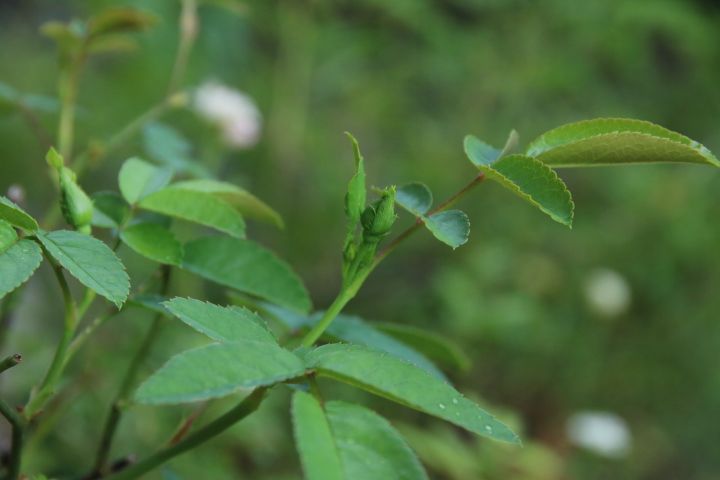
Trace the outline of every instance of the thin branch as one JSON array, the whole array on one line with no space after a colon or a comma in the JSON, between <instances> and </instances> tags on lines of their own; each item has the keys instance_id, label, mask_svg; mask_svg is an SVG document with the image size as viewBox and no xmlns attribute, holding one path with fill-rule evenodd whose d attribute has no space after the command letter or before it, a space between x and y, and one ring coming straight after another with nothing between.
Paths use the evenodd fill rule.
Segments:
<instances>
[{"instance_id":1,"label":"thin branch","mask_svg":"<svg viewBox=\"0 0 720 480\"><path fill-rule=\"evenodd\" d=\"M1 373L19 364L22 360L22 354L14 354L8 356L1 361L0 362L0 373Z\"/></svg>"},{"instance_id":2,"label":"thin branch","mask_svg":"<svg viewBox=\"0 0 720 480\"><path fill-rule=\"evenodd\" d=\"M256 389L247 397L236 406L225 414L186 437L178 443L167 447L123 470L104 478L108 480L130 480L138 478L175 457L202 444L226 430L255 411L262 402L267 391L266 386Z\"/></svg>"},{"instance_id":3,"label":"thin branch","mask_svg":"<svg viewBox=\"0 0 720 480\"><path fill-rule=\"evenodd\" d=\"M3 480L15 480L19 478L22 458L22 451L24 436L24 431L26 424L23 418L19 415L17 411L0 399L0 413L11 424L12 430L12 447L7 472Z\"/></svg>"}]
</instances>

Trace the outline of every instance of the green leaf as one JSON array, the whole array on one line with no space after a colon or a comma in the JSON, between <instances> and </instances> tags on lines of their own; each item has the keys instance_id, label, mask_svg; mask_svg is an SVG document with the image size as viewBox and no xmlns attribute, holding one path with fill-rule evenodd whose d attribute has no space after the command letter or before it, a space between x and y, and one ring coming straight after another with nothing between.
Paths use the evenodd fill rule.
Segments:
<instances>
[{"instance_id":1,"label":"green leaf","mask_svg":"<svg viewBox=\"0 0 720 480\"><path fill-rule=\"evenodd\" d=\"M466 136L464 145L466 153L471 162L488 177L498 182L548 215L554 220L567 226L572 226L574 205L570 193L565 184L552 169L537 159L528 156L516 154L502 157L497 160L488 162L485 152L485 144L474 136Z\"/></svg>"},{"instance_id":2,"label":"green leaf","mask_svg":"<svg viewBox=\"0 0 720 480\"><path fill-rule=\"evenodd\" d=\"M245 308L237 307L225 307L194 299L180 297L164 302L164 306L174 315L191 327L214 340L222 342L233 342L247 340L276 343L276 339L268 329L263 319L253 312Z\"/></svg>"},{"instance_id":3,"label":"green leaf","mask_svg":"<svg viewBox=\"0 0 720 480\"><path fill-rule=\"evenodd\" d=\"M355 345L329 344L304 354L307 367L315 370L318 374L339 380L409 407L443 419L477 434L497 440L513 443L519 443L519 438L506 426L473 402L464 397L448 384L430 375L418 367L377 350Z\"/></svg>"},{"instance_id":4,"label":"green leaf","mask_svg":"<svg viewBox=\"0 0 720 480\"><path fill-rule=\"evenodd\" d=\"M35 219L28 214L22 209L6 197L0 195L0 219L4 220L10 224L23 229L29 232L35 232L39 227Z\"/></svg>"},{"instance_id":5,"label":"green leaf","mask_svg":"<svg viewBox=\"0 0 720 480\"><path fill-rule=\"evenodd\" d=\"M447 379L436 366L422 354L378 330L371 324L358 317L340 314L326 331L327 335L339 340L359 345L364 345L387 353L410 363L424 370L431 375L444 381ZM315 315L315 321L319 320L319 316Z\"/></svg>"},{"instance_id":6,"label":"green leaf","mask_svg":"<svg viewBox=\"0 0 720 480\"><path fill-rule=\"evenodd\" d=\"M21 239L0 254L0 298L14 290L28 280L30 277L39 266L42 261L42 253L40 247L36 242L26 239Z\"/></svg>"},{"instance_id":7,"label":"green leaf","mask_svg":"<svg viewBox=\"0 0 720 480\"><path fill-rule=\"evenodd\" d=\"M182 244L177 240L172 232L161 225L153 223L141 222L143 223L137 223L123 229L120 233L120 237L123 242L135 252L149 259L162 264L174 265L178 265L182 264L183 250Z\"/></svg>"},{"instance_id":8,"label":"green leaf","mask_svg":"<svg viewBox=\"0 0 720 480\"><path fill-rule=\"evenodd\" d=\"M18 238L17 233L13 227L8 223L3 220L0 220L0 254L5 251L13 245L14 245Z\"/></svg>"},{"instance_id":9,"label":"green leaf","mask_svg":"<svg viewBox=\"0 0 720 480\"><path fill-rule=\"evenodd\" d=\"M349 229L353 229L358 223L365 207L366 199L366 177L364 165L364 159L360 151L358 142L348 131L346 134L352 143L355 160L356 172L349 182L345 199L345 208L348 221Z\"/></svg>"},{"instance_id":10,"label":"green leaf","mask_svg":"<svg viewBox=\"0 0 720 480\"><path fill-rule=\"evenodd\" d=\"M672 162L705 164L720 166L720 162L707 148L685 136L649 122L637 120L617 118L602 118L569 124L550 130L531 143L526 153L549 165L559 167L601 166L623 164Z\"/></svg>"},{"instance_id":11,"label":"green leaf","mask_svg":"<svg viewBox=\"0 0 720 480\"><path fill-rule=\"evenodd\" d=\"M141 208L213 228L217 230L239 238L245 238L245 223L241 214L226 202L209 193L179 189L172 186L156 192L146 197L138 203Z\"/></svg>"},{"instance_id":12,"label":"green leaf","mask_svg":"<svg viewBox=\"0 0 720 480\"><path fill-rule=\"evenodd\" d=\"M109 191L103 191L92 194L92 199L94 207L93 214L92 225L103 228L117 228L124 224L130 217L130 208L124 199L120 195L115 192Z\"/></svg>"},{"instance_id":13,"label":"green leaf","mask_svg":"<svg viewBox=\"0 0 720 480\"><path fill-rule=\"evenodd\" d=\"M342 462L327 418L321 406L313 396L299 390L293 395L292 406L293 432L303 468L305 480L344 480L345 476Z\"/></svg>"},{"instance_id":14,"label":"green leaf","mask_svg":"<svg viewBox=\"0 0 720 480\"><path fill-rule=\"evenodd\" d=\"M467 354L456 344L447 338L437 334L437 333L409 325L390 323L378 323L373 326L388 335L418 351L434 362L449 368L464 371L470 368L471 361Z\"/></svg>"},{"instance_id":15,"label":"green leaf","mask_svg":"<svg viewBox=\"0 0 720 480\"><path fill-rule=\"evenodd\" d=\"M156 122L149 122L143 130L144 148L147 154L153 159L164 165L172 167L176 171L182 173L188 173L197 177L208 177L209 173L206 168L192 160L192 148L190 143L176 130L164 124Z\"/></svg>"},{"instance_id":16,"label":"green leaf","mask_svg":"<svg viewBox=\"0 0 720 480\"><path fill-rule=\"evenodd\" d=\"M120 308L127 298L130 287L129 279L122 263L112 250L103 242L88 235L73 231L60 230L47 233L41 231L37 232L37 237L51 256L72 275L84 285L112 302Z\"/></svg>"},{"instance_id":17,"label":"green leaf","mask_svg":"<svg viewBox=\"0 0 720 480\"><path fill-rule=\"evenodd\" d=\"M119 187L122 194L126 201L130 204L134 204L151 194L156 192L166 187L172 178L173 174L173 169L157 167L138 158L130 158L124 162L120 170L118 178Z\"/></svg>"},{"instance_id":18,"label":"green leaf","mask_svg":"<svg viewBox=\"0 0 720 480\"><path fill-rule=\"evenodd\" d=\"M173 357L138 388L134 399L139 403L152 404L174 404L199 401L223 397L241 390L270 385L303 375L305 370L301 360L294 354L272 343L251 341L243 341L234 343L213 344L186 351Z\"/></svg>"},{"instance_id":19,"label":"green leaf","mask_svg":"<svg viewBox=\"0 0 720 480\"><path fill-rule=\"evenodd\" d=\"M164 303L168 299L160 295L154 294L138 294L130 297L127 301L128 305L142 308L155 313L159 313L167 316L171 316L171 313L165 308Z\"/></svg>"},{"instance_id":20,"label":"green leaf","mask_svg":"<svg viewBox=\"0 0 720 480\"><path fill-rule=\"evenodd\" d=\"M414 182L398 188L396 194L396 202L402 207L411 213L416 216L422 216L426 214L432 205L433 201L432 192L425 184Z\"/></svg>"},{"instance_id":21,"label":"green leaf","mask_svg":"<svg viewBox=\"0 0 720 480\"><path fill-rule=\"evenodd\" d=\"M308 293L299 277L294 273L289 265L253 241L216 236L197 239L186 244L182 267L207 279L240 291L245 292L304 313L310 311L311 303Z\"/></svg>"},{"instance_id":22,"label":"green leaf","mask_svg":"<svg viewBox=\"0 0 720 480\"><path fill-rule=\"evenodd\" d=\"M422 480L428 478L417 458L400 434L383 418L372 411L361 406L337 401L328 402L324 410L314 397L304 392L295 392L292 409L295 436L306 480Z\"/></svg>"},{"instance_id":23,"label":"green leaf","mask_svg":"<svg viewBox=\"0 0 720 480\"><path fill-rule=\"evenodd\" d=\"M427 480L427 475L416 456L396 429L385 419L371 410L361 406L338 401L331 401L325 405L327 416L344 468L346 480L374 480L378 479L397 480Z\"/></svg>"},{"instance_id":24,"label":"green leaf","mask_svg":"<svg viewBox=\"0 0 720 480\"><path fill-rule=\"evenodd\" d=\"M198 191L212 194L236 208L242 214L248 217L267 222L275 225L279 228L284 228L284 223L282 217L274 210L262 201L247 191L235 185L229 183L208 179L197 179L174 183L173 187L187 190Z\"/></svg>"},{"instance_id":25,"label":"green leaf","mask_svg":"<svg viewBox=\"0 0 720 480\"><path fill-rule=\"evenodd\" d=\"M470 230L470 222L468 216L463 212L459 210L447 210L432 215L423 219L425 226L436 238L454 249L464 244L468 241Z\"/></svg>"}]
</instances>

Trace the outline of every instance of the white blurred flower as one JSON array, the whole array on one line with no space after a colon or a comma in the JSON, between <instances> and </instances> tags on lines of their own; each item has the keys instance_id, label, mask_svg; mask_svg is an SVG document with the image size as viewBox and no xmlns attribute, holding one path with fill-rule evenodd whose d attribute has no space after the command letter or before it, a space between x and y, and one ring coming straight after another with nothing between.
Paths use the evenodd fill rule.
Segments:
<instances>
[{"instance_id":1,"label":"white blurred flower","mask_svg":"<svg viewBox=\"0 0 720 480\"><path fill-rule=\"evenodd\" d=\"M631 447L632 439L629 429L625 421L617 415L609 412L593 411L583 411L571 416L566 426L566 432L569 439L574 445L581 447L603 456L613 458L621 458L627 455Z\"/></svg>"},{"instance_id":2,"label":"white blurred flower","mask_svg":"<svg viewBox=\"0 0 720 480\"><path fill-rule=\"evenodd\" d=\"M237 148L249 148L256 144L260 136L261 130L261 113L252 99L244 93L214 81L209 81L200 86L195 93L193 105L195 111L209 121L219 126L224 140L229 146Z\"/></svg>"},{"instance_id":3,"label":"white blurred flower","mask_svg":"<svg viewBox=\"0 0 720 480\"><path fill-rule=\"evenodd\" d=\"M592 272L585 281L584 290L586 300L591 309L600 315L607 317L615 317L627 311L631 302L631 290L629 284L622 275L613 270L603 268Z\"/></svg>"}]
</instances>

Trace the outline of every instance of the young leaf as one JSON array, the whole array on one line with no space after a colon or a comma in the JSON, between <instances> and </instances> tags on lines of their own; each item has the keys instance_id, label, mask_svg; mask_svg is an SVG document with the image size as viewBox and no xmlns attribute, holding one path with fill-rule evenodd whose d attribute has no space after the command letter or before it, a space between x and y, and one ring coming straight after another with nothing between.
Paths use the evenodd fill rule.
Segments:
<instances>
[{"instance_id":1,"label":"young leaf","mask_svg":"<svg viewBox=\"0 0 720 480\"><path fill-rule=\"evenodd\" d=\"M178 297L163 303L170 312L189 326L215 340L221 342L233 342L247 340L276 343L276 339L268 329L262 318L248 309L239 307L225 307L194 299Z\"/></svg>"},{"instance_id":2,"label":"young leaf","mask_svg":"<svg viewBox=\"0 0 720 480\"><path fill-rule=\"evenodd\" d=\"M345 480L345 475L341 459L326 415L318 401L312 395L298 390L293 396L292 405L292 417L295 440L302 464L305 480Z\"/></svg>"},{"instance_id":3,"label":"young leaf","mask_svg":"<svg viewBox=\"0 0 720 480\"><path fill-rule=\"evenodd\" d=\"M390 323L373 324L378 330L411 347L433 361L448 368L464 371L470 367L471 360L467 354L456 344L449 339L439 335L433 331L423 329L409 325Z\"/></svg>"},{"instance_id":4,"label":"young leaf","mask_svg":"<svg viewBox=\"0 0 720 480\"><path fill-rule=\"evenodd\" d=\"M358 142L350 133L346 132L346 134L351 141L355 160L356 172L349 182L345 199L345 207L349 229L353 229L358 223L365 207L366 197L366 176L364 166L364 159L360 151Z\"/></svg>"},{"instance_id":5,"label":"young leaf","mask_svg":"<svg viewBox=\"0 0 720 480\"><path fill-rule=\"evenodd\" d=\"M305 370L301 360L294 354L270 342L243 341L234 343L213 344L186 351L175 356L140 385L135 395L135 399L138 403L153 404L173 404L199 401L223 397L241 390L270 385L303 375Z\"/></svg>"},{"instance_id":6,"label":"young leaf","mask_svg":"<svg viewBox=\"0 0 720 480\"><path fill-rule=\"evenodd\" d=\"M428 187L422 183L414 182L398 188L396 194L396 203L411 213L416 216L422 216L426 214L432 205L433 201L432 193Z\"/></svg>"},{"instance_id":7,"label":"young leaf","mask_svg":"<svg viewBox=\"0 0 720 480\"><path fill-rule=\"evenodd\" d=\"M217 236L197 239L186 244L184 250L183 268L215 282L259 297L301 312L308 312L312 306L308 293L299 277L294 273L289 265L261 246L251 241Z\"/></svg>"},{"instance_id":8,"label":"young leaf","mask_svg":"<svg viewBox=\"0 0 720 480\"><path fill-rule=\"evenodd\" d=\"M370 410L360 406L343 402L333 401L326 404L325 411L315 398L305 392L295 392L293 399L292 413L296 441L307 480L423 480L428 478L415 455L398 432L383 418Z\"/></svg>"},{"instance_id":9,"label":"young leaf","mask_svg":"<svg viewBox=\"0 0 720 480\"><path fill-rule=\"evenodd\" d=\"M407 444L404 439L386 419L364 407L339 401L331 401L326 404L325 408L327 416L344 469L346 480L374 480L378 479L397 480L428 480L427 475L415 454Z\"/></svg>"},{"instance_id":10,"label":"young leaf","mask_svg":"<svg viewBox=\"0 0 720 480\"><path fill-rule=\"evenodd\" d=\"M0 220L0 254L5 251L13 245L14 245L18 238L17 233L13 227L8 223L3 220Z\"/></svg>"},{"instance_id":11,"label":"young leaf","mask_svg":"<svg viewBox=\"0 0 720 480\"><path fill-rule=\"evenodd\" d=\"M636 163L650 163L673 162L706 164L720 166L720 162L707 148L685 136L649 122L637 120L617 118L602 118L569 124L550 130L531 143L526 153L551 166L564 167L597 166Z\"/></svg>"},{"instance_id":12,"label":"young leaf","mask_svg":"<svg viewBox=\"0 0 720 480\"><path fill-rule=\"evenodd\" d=\"M124 224L129 219L130 213L130 209L124 198L115 192L109 191L103 191L92 194L92 200L94 205L92 225L103 228L117 228Z\"/></svg>"},{"instance_id":13,"label":"young leaf","mask_svg":"<svg viewBox=\"0 0 720 480\"><path fill-rule=\"evenodd\" d=\"M404 405L440 418L457 425L477 434L497 440L513 443L519 443L519 438L506 426L473 402L464 397L448 384L433 377L421 369L411 364L373 349L356 345L330 344L318 348L305 354L305 360L308 368L313 369L319 374L342 381Z\"/></svg>"},{"instance_id":14,"label":"young leaf","mask_svg":"<svg viewBox=\"0 0 720 480\"><path fill-rule=\"evenodd\" d=\"M0 299L27 281L34 272L39 266L42 261L42 253L40 247L36 242L26 239L21 239L8 248L0 254Z\"/></svg>"},{"instance_id":15,"label":"young leaf","mask_svg":"<svg viewBox=\"0 0 720 480\"><path fill-rule=\"evenodd\" d=\"M127 298L130 287L129 279L122 263L112 250L103 242L91 236L74 231L60 230L47 233L39 230L36 235L47 251L57 262L84 285L112 302L120 308Z\"/></svg>"},{"instance_id":16,"label":"young leaf","mask_svg":"<svg viewBox=\"0 0 720 480\"><path fill-rule=\"evenodd\" d=\"M522 198L534 205L547 214L554 220L567 226L571 226L572 222L574 206L570 193L565 184L552 169L540 161L528 156L516 154L502 157L494 161L486 156L486 144L473 136L466 136L464 144L465 152L473 164L490 178L498 182Z\"/></svg>"},{"instance_id":17,"label":"young leaf","mask_svg":"<svg viewBox=\"0 0 720 480\"><path fill-rule=\"evenodd\" d=\"M208 193L181 189L171 186L156 192L140 200L139 204L141 208L213 228L217 230L239 238L245 238L245 223L241 214L226 202Z\"/></svg>"},{"instance_id":18,"label":"young leaf","mask_svg":"<svg viewBox=\"0 0 720 480\"><path fill-rule=\"evenodd\" d=\"M137 223L123 229L120 233L121 240L129 247L137 253L149 259L162 264L175 265L180 265L182 261L183 251L182 244L177 240L172 232L161 225L153 223L144 222Z\"/></svg>"},{"instance_id":19,"label":"young leaf","mask_svg":"<svg viewBox=\"0 0 720 480\"><path fill-rule=\"evenodd\" d=\"M469 237L470 229L470 222L468 216L463 212L459 210L447 210L432 215L423 219L426 227L436 238L454 249L466 243Z\"/></svg>"},{"instance_id":20,"label":"young leaf","mask_svg":"<svg viewBox=\"0 0 720 480\"><path fill-rule=\"evenodd\" d=\"M0 219L4 220L10 224L23 229L29 232L35 232L39 228L35 219L6 197L0 195Z\"/></svg>"},{"instance_id":21,"label":"young leaf","mask_svg":"<svg viewBox=\"0 0 720 480\"><path fill-rule=\"evenodd\" d=\"M247 191L235 185L229 183L208 179L197 179L174 183L173 187L187 190L198 191L212 194L236 208L243 215L273 224L279 228L284 228L284 223L282 217L274 210L262 201Z\"/></svg>"},{"instance_id":22,"label":"young leaf","mask_svg":"<svg viewBox=\"0 0 720 480\"><path fill-rule=\"evenodd\" d=\"M132 205L147 196L162 189L168 185L173 175L172 169L165 167L157 167L138 158L133 157L124 162L119 172L118 179L120 191L127 202Z\"/></svg>"}]
</instances>

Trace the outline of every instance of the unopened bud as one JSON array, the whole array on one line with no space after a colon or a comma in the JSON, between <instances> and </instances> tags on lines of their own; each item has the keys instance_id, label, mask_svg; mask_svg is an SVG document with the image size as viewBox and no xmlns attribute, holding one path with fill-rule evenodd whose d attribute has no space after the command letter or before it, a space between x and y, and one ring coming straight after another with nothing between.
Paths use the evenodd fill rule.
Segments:
<instances>
[{"instance_id":1,"label":"unopened bud","mask_svg":"<svg viewBox=\"0 0 720 480\"><path fill-rule=\"evenodd\" d=\"M388 234L397 217L396 217L394 208L396 191L394 186L383 190L381 198L365 209L361 217L364 237L381 237Z\"/></svg>"}]
</instances>

